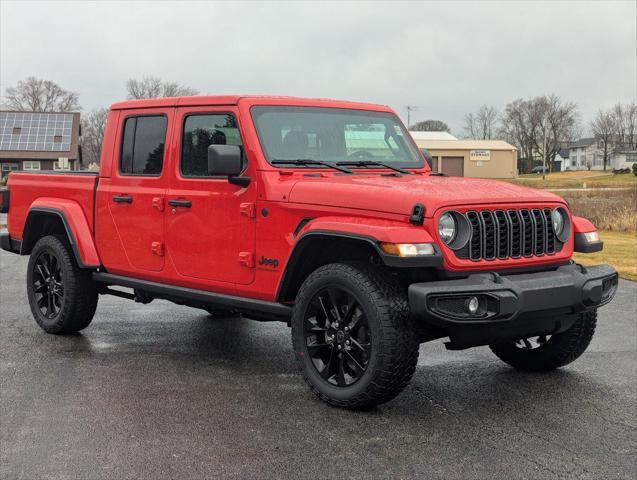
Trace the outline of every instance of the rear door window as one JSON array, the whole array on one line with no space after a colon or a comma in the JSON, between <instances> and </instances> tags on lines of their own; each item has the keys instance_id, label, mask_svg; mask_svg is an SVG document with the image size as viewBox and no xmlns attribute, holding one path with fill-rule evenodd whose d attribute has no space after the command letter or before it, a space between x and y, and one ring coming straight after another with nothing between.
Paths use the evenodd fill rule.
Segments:
<instances>
[{"instance_id":1,"label":"rear door window","mask_svg":"<svg viewBox=\"0 0 637 480\"><path fill-rule=\"evenodd\" d=\"M129 117L125 120L120 163L120 173L127 175L142 175L159 176L162 172L167 122L166 116L154 115L150 116Z\"/></svg>"}]
</instances>

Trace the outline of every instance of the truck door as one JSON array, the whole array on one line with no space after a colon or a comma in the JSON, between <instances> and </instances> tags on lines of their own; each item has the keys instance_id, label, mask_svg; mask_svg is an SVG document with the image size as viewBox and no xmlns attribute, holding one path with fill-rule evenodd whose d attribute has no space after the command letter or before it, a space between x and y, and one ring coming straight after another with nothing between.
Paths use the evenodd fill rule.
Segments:
<instances>
[{"instance_id":1,"label":"truck door","mask_svg":"<svg viewBox=\"0 0 637 480\"><path fill-rule=\"evenodd\" d=\"M120 118L121 124L115 151L117 160L113 168L112 177L102 185L101 189L106 189L108 207L120 245L113 246L124 251L125 255L112 256L120 260L111 260L109 268L127 273L139 270L160 271L164 268L164 203L168 177L165 158L166 139L170 137L170 126L173 109L149 109L136 111Z\"/></svg>"},{"instance_id":2,"label":"truck door","mask_svg":"<svg viewBox=\"0 0 637 480\"><path fill-rule=\"evenodd\" d=\"M236 107L185 107L176 109L174 143L178 149L177 158L173 165L167 197L166 226L166 240L167 252L178 273L185 276L205 280L219 281L240 284L249 284L254 280L255 216L256 186L254 180L246 188L229 183L227 177L216 177L208 175L207 162L207 147L212 144L230 144L243 146ZM249 169L247 158L243 149L245 169Z\"/></svg>"}]
</instances>

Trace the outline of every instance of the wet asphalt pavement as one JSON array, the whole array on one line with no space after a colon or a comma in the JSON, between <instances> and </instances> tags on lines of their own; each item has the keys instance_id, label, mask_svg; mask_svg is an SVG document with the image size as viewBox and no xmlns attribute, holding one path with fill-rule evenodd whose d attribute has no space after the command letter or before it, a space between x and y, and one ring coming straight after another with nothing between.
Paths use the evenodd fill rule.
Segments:
<instances>
[{"instance_id":1,"label":"wet asphalt pavement","mask_svg":"<svg viewBox=\"0 0 637 480\"><path fill-rule=\"evenodd\" d=\"M591 348L572 365L550 374L520 374L502 363L485 348L449 353L440 342L421 345L419 365L411 385L394 401L367 412L351 412L328 407L314 398L294 369L288 327L278 323L260 323L239 318L213 319L204 312L159 301L145 306L113 297L102 297L93 323L81 335L58 337L43 333L31 318L25 292L26 257L0 253L0 479L202 478L207 477L242 478L634 478L637 467L637 283L622 281L615 302L601 310L598 329Z\"/></svg>"}]
</instances>

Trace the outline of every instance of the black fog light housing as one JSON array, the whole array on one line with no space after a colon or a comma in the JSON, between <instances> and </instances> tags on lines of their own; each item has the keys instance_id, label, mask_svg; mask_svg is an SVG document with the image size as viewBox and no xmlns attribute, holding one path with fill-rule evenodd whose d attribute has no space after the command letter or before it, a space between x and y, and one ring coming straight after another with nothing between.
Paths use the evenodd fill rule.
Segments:
<instances>
[{"instance_id":1,"label":"black fog light housing","mask_svg":"<svg viewBox=\"0 0 637 480\"><path fill-rule=\"evenodd\" d=\"M485 319L494 316L499 310L499 302L496 296L482 294L462 294L458 295L433 295L428 298L428 306L431 312L435 314L443 317L461 320Z\"/></svg>"}]
</instances>

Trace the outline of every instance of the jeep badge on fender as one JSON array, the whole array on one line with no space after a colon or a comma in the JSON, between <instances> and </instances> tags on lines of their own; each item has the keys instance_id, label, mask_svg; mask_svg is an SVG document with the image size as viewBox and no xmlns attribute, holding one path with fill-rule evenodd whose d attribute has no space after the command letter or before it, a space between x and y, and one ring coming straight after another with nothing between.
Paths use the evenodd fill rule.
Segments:
<instances>
[{"instance_id":1,"label":"jeep badge on fender","mask_svg":"<svg viewBox=\"0 0 637 480\"><path fill-rule=\"evenodd\" d=\"M279 264L279 259L267 258L263 256L259 260L258 264L262 266L267 266L272 267L276 269L277 268Z\"/></svg>"}]
</instances>

